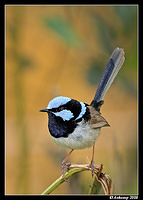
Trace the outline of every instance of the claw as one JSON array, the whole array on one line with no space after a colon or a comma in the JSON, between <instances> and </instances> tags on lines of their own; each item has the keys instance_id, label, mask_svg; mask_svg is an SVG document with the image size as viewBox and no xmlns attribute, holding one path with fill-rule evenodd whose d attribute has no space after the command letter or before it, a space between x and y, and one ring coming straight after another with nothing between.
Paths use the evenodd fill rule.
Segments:
<instances>
[{"instance_id":1,"label":"claw","mask_svg":"<svg viewBox=\"0 0 143 200\"><path fill-rule=\"evenodd\" d=\"M62 175L64 180L67 181L65 177L65 171L66 163L64 162L62 162Z\"/></svg>"},{"instance_id":2,"label":"claw","mask_svg":"<svg viewBox=\"0 0 143 200\"><path fill-rule=\"evenodd\" d=\"M90 170L91 168L92 173L92 177L93 177L95 170L94 160L92 160L88 167Z\"/></svg>"},{"instance_id":3,"label":"claw","mask_svg":"<svg viewBox=\"0 0 143 200\"><path fill-rule=\"evenodd\" d=\"M72 149L64 160L63 159L62 166L62 172L63 178L66 182L67 181L65 177L65 171L66 173L69 169L70 164L71 165L70 163L66 163L66 162L70 155L73 151L73 149Z\"/></svg>"},{"instance_id":4,"label":"claw","mask_svg":"<svg viewBox=\"0 0 143 200\"><path fill-rule=\"evenodd\" d=\"M68 182L67 181L67 179L65 177L65 171L66 173L69 169L70 164L71 165L70 163L66 163L64 160L62 163L62 174L64 181Z\"/></svg>"}]
</instances>

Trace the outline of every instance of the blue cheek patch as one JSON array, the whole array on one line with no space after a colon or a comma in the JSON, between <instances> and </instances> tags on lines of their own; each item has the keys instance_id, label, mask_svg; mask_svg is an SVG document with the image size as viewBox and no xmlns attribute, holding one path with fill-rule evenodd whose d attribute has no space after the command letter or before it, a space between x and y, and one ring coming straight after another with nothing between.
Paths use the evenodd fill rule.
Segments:
<instances>
[{"instance_id":1,"label":"blue cheek patch","mask_svg":"<svg viewBox=\"0 0 143 200\"><path fill-rule=\"evenodd\" d=\"M86 107L84 103L82 102L80 102L81 106L81 111L79 115L75 120L77 120L81 118L82 116L83 118L83 116L86 112Z\"/></svg>"},{"instance_id":2,"label":"blue cheek patch","mask_svg":"<svg viewBox=\"0 0 143 200\"><path fill-rule=\"evenodd\" d=\"M59 117L61 117L64 121L68 121L75 116L73 114L70 110L63 110L59 112L55 112L55 114L53 111L53 114Z\"/></svg>"}]
</instances>

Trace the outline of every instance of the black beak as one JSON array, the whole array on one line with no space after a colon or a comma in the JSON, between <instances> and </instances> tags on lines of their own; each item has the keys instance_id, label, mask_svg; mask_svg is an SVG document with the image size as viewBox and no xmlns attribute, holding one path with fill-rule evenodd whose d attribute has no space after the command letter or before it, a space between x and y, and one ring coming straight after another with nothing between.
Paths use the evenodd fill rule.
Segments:
<instances>
[{"instance_id":1,"label":"black beak","mask_svg":"<svg viewBox=\"0 0 143 200\"><path fill-rule=\"evenodd\" d=\"M46 108L44 109L38 110L41 112L46 112L50 111Z\"/></svg>"}]
</instances>

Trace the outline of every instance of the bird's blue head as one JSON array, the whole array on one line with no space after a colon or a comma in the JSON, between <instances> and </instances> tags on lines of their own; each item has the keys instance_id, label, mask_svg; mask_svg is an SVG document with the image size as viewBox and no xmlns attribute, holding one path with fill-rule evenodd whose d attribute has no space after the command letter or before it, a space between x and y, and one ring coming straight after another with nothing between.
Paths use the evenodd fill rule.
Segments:
<instances>
[{"instance_id":1,"label":"bird's blue head","mask_svg":"<svg viewBox=\"0 0 143 200\"><path fill-rule=\"evenodd\" d=\"M39 110L42 112L46 112L54 114L57 118L58 117L62 118L63 121L68 121L72 119L74 120L78 120L78 119L82 118L86 111L86 104L82 103L84 102L79 102L76 100L72 99L68 97L67 97L60 96L56 97L50 101L46 109Z\"/></svg>"},{"instance_id":2,"label":"bird's blue head","mask_svg":"<svg viewBox=\"0 0 143 200\"><path fill-rule=\"evenodd\" d=\"M86 104L70 98L68 97L58 96L60 97L56 97L50 101L47 107L47 108L40 110L42 112L47 112L49 117L49 121L48 124L49 130L52 136L57 137L67 137L68 135L69 134L73 132L76 127L77 127L79 122L84 118L84 122L88 120L90 116L89 114L89 110Z\"/></svg>"}]
</instances>

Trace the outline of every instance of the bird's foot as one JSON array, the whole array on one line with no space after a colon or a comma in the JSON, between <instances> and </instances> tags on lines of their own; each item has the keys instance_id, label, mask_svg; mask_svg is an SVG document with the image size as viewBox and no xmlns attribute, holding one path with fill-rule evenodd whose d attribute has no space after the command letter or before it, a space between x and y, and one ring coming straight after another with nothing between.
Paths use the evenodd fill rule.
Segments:
<instances>
[{"instance_id":1,"label":"bird's foot","mask_svg":"<svg viewBox=\"0 0 143 200\"><path fill-rule=\"evenodd\" d=\"M63 178L67 183L67 179L65 177L65 173L69 170L69 166L72 165L70 163L66 163L64 160L62 163L62 174Z\"/></svg>"},{"instance_id":2,"label":"bird's foot","mask_svg":"<svg viewBox=\"0 0 143 200\"><path fill-rule=\"evenodd\" d=\"M93 173L94 175L95 169L94 160L91 160L91 162L88 167L89 170L90 168L92 172L92 176L93 178Z\"/></svg>"},{"instance_id":3,"label":"bird's foot","mask_svg":"<svg viewBox=\"0 0 143 200\"><path fill-rule=\"evenodd\" d=\"M102 163L101 165L96 165L94 164L94 160L92 160L88 167L88 169L91 169L92 173L92 178L93 176L96 171L97 176L99 177L102 171L103 167Z\"/></svg>"}]
</instances>

